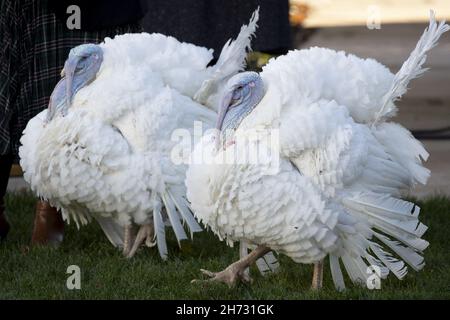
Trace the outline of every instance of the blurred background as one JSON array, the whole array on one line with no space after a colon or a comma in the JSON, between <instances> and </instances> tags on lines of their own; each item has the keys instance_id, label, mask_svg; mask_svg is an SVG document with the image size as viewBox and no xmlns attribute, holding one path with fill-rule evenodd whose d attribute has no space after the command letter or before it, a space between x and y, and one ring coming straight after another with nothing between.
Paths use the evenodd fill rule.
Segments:
<instances>
[{"instance_id":1,"label":"blurred background","mask_svg":"<svg viewBox=\"0 0 450 320\"><path fill-rule=\"evenodd\" d=\"M273 6L275 12L261 11L260 27L253 48L257 52L249 55L250 68L257 69L264 65L270 58L294 48L307 48L313 46L321 46L352 53L364 58L368 57L373 58L387 66L395 73L412 50L428 22L430 9L435 10L437 19L450 20L450 0L292 0L284 2L280 0L284 5ZM450 195L450 34L444 34L437 48L433 49L427 60L427 66L432 70L413 82L408 93L399 103L399 114L395 120L412 130L415 136L421 139L431 156L426 164L432 173L428 186L418 188L414 191L413 196L423 197L439 194ZM238 5L246 10L234 10L228 6L222 9L219 2L203 3L204 8L198 8L198 1L194 2L191 10L188 5L182 8L175 6L168 7L165 0L147 0L150 8L143 21L144 30L154 32L162 32L176 37L183 32L181 24L176 24L180 19L187 20L193 30L191 39L186 39L185 32L183 40L213 48L218 55L223 39L215 39L214 34L224 34L227 38L236 35L239 29L239 24L232 28L226 24L227 18L234 12L239 12L243 23L247 21L256 3L275 2L271 0L261 1L243 1ZM19 166L14 166L8 187L10 191L26 188ZM169 20L161 17L171 16Z\"/></svg>"},{"instance_id":2,"label":"blurred background","mask_svg":"<svg viewBox=\"0 0 450 320\"><path fill-rule=\"evenodd\" d=\"M413 49L429 20L429 10L434 9L438 20L450 21L450 0L445 0L290 0L290 20L293 25L293 44L295 48L307 48L313 46L327 47L352 53L364 58L374 58L386 66L395 73ZM430 155L425 165L431 170L431 177L427 186L420 186L413 192L413 196L424 197L439 194L450 195L450 34L444 34L437 47L433 49L427 59L426 66L431 69L420 78L413 81L407 94L398 102L399 112L395 120L411 130L422 141ZM299 24L306 30L298 28Z\"/></svg>"}]
</instances>

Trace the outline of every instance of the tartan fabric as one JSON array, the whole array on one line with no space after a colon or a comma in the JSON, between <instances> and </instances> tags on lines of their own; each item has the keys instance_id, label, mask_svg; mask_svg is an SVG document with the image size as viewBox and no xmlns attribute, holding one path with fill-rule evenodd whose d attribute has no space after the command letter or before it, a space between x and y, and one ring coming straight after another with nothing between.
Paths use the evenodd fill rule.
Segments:
<instances>
[{"instance_id":1,"label":"tartan fabric","mask_svg":"<svg viewBox=\"0 0 450 320\"><path fill-rule=\"evenodd\" d=\"M0 5L0 145L0 155L12 154L17 158L20 138L23 130L30 119L47 107L50 96L56 84L60 78L60 72L71 48L83 43L99 43L106 37L129 32L138 32L142 31L139 23L99 31L89 32L67 29L65 23L55 18L55 14L50 11L48 0L1 0Z\"/></svg>"}]
</instances>

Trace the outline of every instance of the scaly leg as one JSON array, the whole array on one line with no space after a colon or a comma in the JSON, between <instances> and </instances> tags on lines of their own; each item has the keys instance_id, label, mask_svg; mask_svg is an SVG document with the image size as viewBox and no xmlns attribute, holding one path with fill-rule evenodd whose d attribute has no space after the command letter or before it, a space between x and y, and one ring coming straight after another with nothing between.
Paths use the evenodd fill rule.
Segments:
<instances>
[{"instance_id":1,"label":"scaly leg","mask_svg":"<svg viewBox=\"0 0 450 320\"><path fill-rule=\"evenodd\" d=\"M145 243L148 247L154 246L157 243L153 241L154 235L154 227L153 223L148 223L150 224L142 225L140 228L138 232L135 240L133 246L127 255L127 258L132 258L140 246Z\"/></svg>"},{"instance_id":2,"label":"scaly leg","mask_svg":"<svg viewBox=\"0 0 450 320\"><path fill-rule=\"evenodd\" d=\"M314 270L312 284L312 289L314 290L318 290L322 288L323 282L323 260L320 261L315 263L314 266Z\"/></svg>"},{"instance_id":3,"label":"scaly leg","mask_svg":"<svg viewBox=\"0 0 450 320\"><path fill-rule=\"evenodd\" d=\"M124 227L124 241L123 252L124 256L127 256L131 250L132 242L133 234L132 236L133 230L133 228L131 224Z\"/></svg>"},{"instance_id":4,"label":"scaly leg","mask_svg":"<svg viewBox=\"0 0 450 320\"><path fill-rule=\"evenodd\" d=\"M240 260L248 255L248 246L247 242L243 241L240 241L240 250L239 248L240 256ZM244 272L244 277L250 278L250 269L248 268L246 268Z\"/></svg>"},{"instance_id":5,"label":"scaly leg","mask_svg":"<svg viewBox=\"0 0 450 320\"><path fill-rule=\"evenodd\" d=\"M226 283L230 287L234 286L238 280L246 282L250 282L251 280L250 276L246 273L246 269L256 262L256 260L263 256L267 253L270 252L270 248L263 246L259 246L246 256L235 262L222 271L217 273L202 269L201 270L202 273L210 277L210 279L206 280L192 280L191 283L196 282L221 282Z\"/></svg>"}]
</instances>

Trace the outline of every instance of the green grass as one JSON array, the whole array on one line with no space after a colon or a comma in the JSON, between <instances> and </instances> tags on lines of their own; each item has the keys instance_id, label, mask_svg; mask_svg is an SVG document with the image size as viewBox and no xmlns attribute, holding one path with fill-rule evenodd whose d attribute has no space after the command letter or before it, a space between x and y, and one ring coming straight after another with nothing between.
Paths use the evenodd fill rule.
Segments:
<instances>
[{"instance_id":1,"label":"green grass","mask_svg":"<svg viewBox=\"0 0 450 320\"><path fill-rule=\"evenodd\" d=\"M200 277L199 269L204 268L215 271L223 269L238 257L238 250L226 247L224 243L220 242L210 233L204 232L195 236L193 243L186 243L179 249L173 236L169 236L169 249L171 254L167 262L163 262L159 257L156 249L141 249L132 261L125 259L118 250L112 247L106 239L97 225L92 224L78 231L74 226L67 227L64 243L59 248L39 247L30 248L29 244L31 233L35 200L31 195L21 193L7 196L6 202L10 220L13 226L7 242L0 244L0 299L159 299L414 299L418 298L431 299L450 299L450 199L435 198L419 203L422 207L422 221L430 227L425 237L432 245L425 251L426 267L418 273L411 271L401 282L391 274L387 279L382 281L382 290L370 290L357 287L346 281L348 289L344 293L335 292L328 267L325 268L324 289L319 292L313 292L309 289L312 275L312 265L297 265L285 257L281 257L282 266L279 273L264 277L252 270L254 281L252 285L240 285L232 289L222 284L191 284L189 280ZM74 264L79 266L82 271L81 290L70 290L66 289L67 267Z\"/></svg>"}]
</instances>

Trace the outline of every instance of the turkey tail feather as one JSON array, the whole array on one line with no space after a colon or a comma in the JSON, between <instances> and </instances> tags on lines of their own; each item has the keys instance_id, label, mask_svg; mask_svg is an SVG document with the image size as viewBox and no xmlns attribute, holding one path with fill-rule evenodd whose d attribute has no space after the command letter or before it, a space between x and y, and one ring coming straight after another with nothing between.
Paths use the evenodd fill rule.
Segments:
<instances>
[{"instance_id":1,"label":"turkey tail feather","mask_svg":"<svg viewBox=\"0 0 450 320\"><path fill-rule=\"evenodd\" d=\"M394 104L395 100L399 99L402 95L406 93L408 84L411 80L418 77L428 70L422 67L426 60L427 52L436 45L441 35L450 29L450 26L443 21L437 23L435 19L435 14L433 10L430 10L430 20L429 25L425 30L418 42L415 48L394 77L392 84L389 90L383 98L382 107L377 113L373 122L373 125L395 114L396 108Z\"/></svg>"},{"instance_id":2,"label":"turkey tail feather","mask_svg":"<svg viewBox=\"0 0 450 320\"><path fill-rule=\"evenodd\" d=\"M428 247L428 242L420 238L428 228L418 220L420 208L413 203L393 198L387 195L380 196L375 194L358 194L344 199L343 203L348 213L356 219L361 230L355 234L346 232L347 228L339 228L346 234L342 236L344 251L339 254L330 255L330 266L333 280L337 289L341 291L345 288L339 262L341 258L349 277L352 281L363 285L370 275L367 270L371 265L379 268L381 278L385 278L390 270L397 278L402 279L407 273L407 264L417 271L424 267L424 259L421 252Z\"/></svg>"},{"instance_id":3,"label":"turkey tail feather","mask_svg":"<svg viewBox=\"0 0 450 320\"><path fill-rule=\"evenodd\" d=\"M184 221L188 226L191 234L191 238L193 237L193 233L196 232L200 232L203 230L195 219L185 199L181 196L176 196L172 190L168 190L167 192L175 205L177 209Z\"/></svg>"},{"instance_id":4,"label":"turkey tail feather","mask_svg":"<svg viewBox=\"0 0 450 320\"><path fill-rule=\"evenodd\" d=\"M194 97L196 101L202 104L206 104L206 101L211 94L220 83L222 81L244 69L246 64L245 62L247 51L251 49L250 43L257 27L257 22L259 18L259 6L253 13L248 25L243 25L237 38L233 41L229 40L224 46L216 64L212 67L213 71L212 77L204 81L201 87L197 92Z\"/></svg>"},{"instance_id":5,"label":"turkey tail feather","mask_svg":"<svg viewBox=\"0 0 450 320\"><path fill-rule=\"evenodd\" d=\"M339 259L340 258L335 255L331 254L329 258L330 260L330 268L332 276L333 281L335 285L335 288L339 291L343 291L345 288L345 284L343 276L340 265L339 264Z\"/></svg>"},{"instance_id":6,"label":"turkey tail feather","mask_svg":"<svg viewBox=\"0 0 450 320\"><path fill-rule=\"evenodd\" d=\"M256 261L256 265L258 269L263 276L277 271L280 265L277 258L276 257L273 252L270 252L260 258ZM253 249L254 248L253 246L249 246L247 242L246 242L242 240L240 242L240 257L241 259L248 255L249 251Z\"/></svg>"},{"instance_id":7,"label":"turkey tail feather","mask_svg":"<svg viewBox=\"0 0 450 320\"><path fill-rule=\"evenodd\" d=\"M278 269L280 265L277 258L276 257L273 252L270 252L265 255L257 260L256 263L258 268L260 272L263 276L268 274L271 273L277 272Z\"/></svg>"},{"instance_id":8,"label":"turkey tail feather","mask_svg":"<svg viewBox=\"0 0 450 320\"><path fill-rule=\"evenodd\" d=\"M182 245L179 243L183 240L189 239L188 238L184 229L181 223L180 217L176 209L175 205L171 199L168 193L166 193L162 195L162 199L171 225L177 239L179 245Z\"/></svg>"},{"instance_id":9,"label":"turkey tail feather","mask_svg":"<svg viewBox=\"0 0 450 320\"><path fill-rule=\"evenodd\" d=\"M111 243L116 247L123 247L124 240L123 235L124 237L124 228L122 227L118 224L111 218L102 217L96 214L95 219L98 223L106 236Z\"/></svg>"},{"instance_id":10,"label":"turkey tail feather","mask_svg":"<svg viewBox=\"0 0 450 320\"><path fill-rule=\"evenodd\" d=\"M168 256L168 252L165 233L165 226L162 215L161 216L161 211L159 207L158 207L153 210L153 218L155 233L155 238L156 236L158 250L162 259L166 260Z\"/></svg>"}]
</instances>

